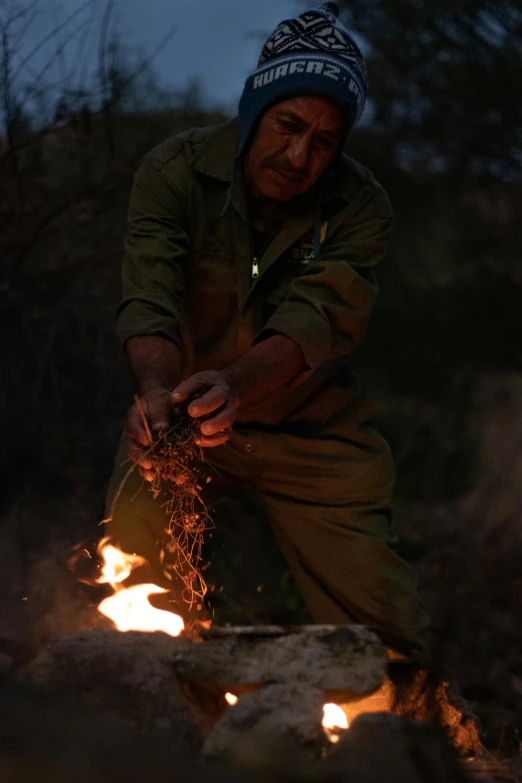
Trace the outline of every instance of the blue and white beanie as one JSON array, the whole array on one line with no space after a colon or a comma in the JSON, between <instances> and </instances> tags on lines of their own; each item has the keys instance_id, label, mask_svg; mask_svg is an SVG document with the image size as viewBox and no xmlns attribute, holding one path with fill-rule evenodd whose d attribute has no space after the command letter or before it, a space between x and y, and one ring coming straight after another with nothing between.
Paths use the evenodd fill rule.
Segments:
<instances>
[{"instance_id":1,"label":"blue and white beanie","mask_svg":"<svg viewBox=\"0 0 522 783\"><path fill-rule=\"evenodd\" d=\"M293 19L281 22L265 43L256 69L247 79L239 104L238 112L241 123L241 134L240 151L244 148L254 127L264 112L273 104L301 94L310 94L324 97L338 105L347 120L347 127L349 133L363 114L367 93L367 75L363 57L359 48L344 26L338 19L339 9L335 3L328 2Z\"/></svg>"}]
</instances>

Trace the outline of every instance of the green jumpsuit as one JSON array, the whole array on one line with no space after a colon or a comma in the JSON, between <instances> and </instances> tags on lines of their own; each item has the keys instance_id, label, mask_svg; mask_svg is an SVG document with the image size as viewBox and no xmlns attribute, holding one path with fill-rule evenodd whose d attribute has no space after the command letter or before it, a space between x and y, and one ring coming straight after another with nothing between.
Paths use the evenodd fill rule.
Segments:
<instances>
[{"instance_id":1,"label":"green jumpsuit","mask_svg":"<svg viewBox=\"0 0 522 783\"><path fill-rule=\"evenodd\" d=\"M225 368L259 341L279 332L299 343L307 365L298 378L249 409L240 409L229 443L205 451L212 480L207 488L223 491L233 483L248 483L262 500L275 535L315 623L365 622L391 645L406 651L423 648L428 620L417 595L414 571L393 551L397 540L390 509L395 467L387 443L372 426L373 411L359 380L350 371L349 356L363 337L377 290L373 268L383 259L393 221L389 200L370 172L343 154L325 185L291 203L277 232L257 256L247 215L243 181L239 171L230 208L224 211L230 186L232 164L239 140L237 120L171 137L144 158L136 175L130 204L123 270L123 299L118 312L117 331L122 344L131 336L161 335L179 345L184 363L183 378L200 370ZM107 498L108 531L124 550L140 553L148 560L150 574L142 576L170 588L160 558L167 520L161 494L156 500L136 470L120 488L129 467L122 440ZM320 220L320 252L314 242Z\"/></svg>"}]
</instances>

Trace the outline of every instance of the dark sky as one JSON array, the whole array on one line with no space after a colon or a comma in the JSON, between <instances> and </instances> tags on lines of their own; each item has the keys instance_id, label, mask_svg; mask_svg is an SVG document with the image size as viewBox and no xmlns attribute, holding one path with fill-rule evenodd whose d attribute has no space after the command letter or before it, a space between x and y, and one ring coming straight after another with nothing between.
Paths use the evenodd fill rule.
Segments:
<instances>
[{"instance_id":1,"label":"dark sky","mask_svg":"<svg viewBox=\"0 0 522 783\"><path fill-rule=\"evenodd\" d=\"M319 3L294 0L116 0L115 9L119 30L125 43L131 47L140 47L146 52L151 52L172 25L177 25L177 32L155 61L155 67L164 87L181 90L191 77L201 77L205 98L211 103L233 107L237 101L246 77L255 65L262 43L262 38L251 36L254 32L270 33L279 22ZM35 45L51 29L83 5L82 0L40 0L38 19L29 30L23 43L26 50ZM39 69L53 52L56 41L51 40L33 59L31 65ZM77 56L75 47L70 46L64 53L61 64L62 72L73 67ZM96 29L86 47L90 66L96 64ZM75 27L87 19L85 11L68 25L63 33L73 41ZM96 19L100 21L106 0L93 0L96 7ZM47 81L60 81L60 75L52 69L44 75Z\"/></svg>"},{"instance_id":2,"label":"dark sky","mask_svg":"<svg viewBox=\"0 0 522 783\"><path fill-rule=\"evenodd\" d=\"M177 23L178 31L166 50L158 57L157 66L162 78L176 85L181 85L191 74L201 76L209 99L226 102L235 101L240 94L245 78L255 65L262 43L260 38L251 36L252 32L271 32L282 19L295 15L304 9L293 0L173 0L126 0L119 5L123 29L124 24L128 26L129 37L151 50L168 24Z\"/></svg>"}]
</instances>

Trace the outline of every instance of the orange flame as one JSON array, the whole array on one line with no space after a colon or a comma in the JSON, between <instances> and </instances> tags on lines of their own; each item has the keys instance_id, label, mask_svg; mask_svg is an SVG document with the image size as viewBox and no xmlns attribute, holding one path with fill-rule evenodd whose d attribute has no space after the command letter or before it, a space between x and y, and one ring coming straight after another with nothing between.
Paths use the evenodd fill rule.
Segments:
<instances>
[{"instance_id":1,"label":"orange flame","mask_svg":"<svg viewBox=\"0 0 522 783\"><path fill-rule=\"evenodd\" d=\"M98 553L104 562L98 583L109 583L114 590L114 594L103 600L98 607L99 612L109 618L119 631L141 631L148 632L161 631L172 636L178 636L184 628L184 621L179 615L153 607L148 600L150 595L164 593L168 591L154 584L139 584L125 589L121 584L131 573L133 569L146 563L145 559L138 555L125 553L110 543L108 538L103 538L98 547Z\"/></svg>"},{"instance_id":2,"label":"orange flame","mask_svg":"<svg viewBox=\"0 0 522 783\"><path fill-rule=\"evenodd\" d=\"M323 716L322 725L328 738L331 743L337 743L339 740L343 731L347 729L349 725L347 717L341 707L333 703L327 703L323 705ZM227 703L232 706L238 703L238 696L228 691L224 696Z\"/></svg>"},{"instance_id":3,"label":"orange flame","mask_svg":"<svg viewBox=\"0 0 522 783\"><path fill-rule=\"evenodd\" d=\"M323 707L323 719L322 724L326 734L330 742L335 743L339 741L342 732L348 728L348 720L343 710L337 705L333 703L326 703Z\"/></svg>"},{"instance_id":4,"label":"orange flame","mask_svg":"<svg viewBox=\"0 0 522 783\"><path fill-rule=\"evenodd\" d=\"M125 580L131 573L133 569L146 563L146 561L143 557L133 554L124 553L118 548L109 543L110 537L105 537L100 542L98 548L98 553L103 560L101 575L97 582L100 583L109 583L114 587L115 583L119 583Z\"/></svg>"}]
</instances>

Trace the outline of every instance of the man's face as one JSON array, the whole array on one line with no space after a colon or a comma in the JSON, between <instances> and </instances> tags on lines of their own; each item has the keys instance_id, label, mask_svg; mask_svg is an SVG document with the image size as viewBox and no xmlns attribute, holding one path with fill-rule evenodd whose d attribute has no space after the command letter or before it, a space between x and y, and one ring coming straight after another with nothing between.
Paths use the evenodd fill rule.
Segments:
<instances>
[{"instance_id":1,"label":"man's face","mask_svg":"<svg viewBox=\"0 0 522 783\"><path fill-rule=\"evenodd\" d=\"M344 128L342 114L336 105L321 97L301 96L282 101L270 108L262 117L255 137L245 157L245 177L248 188L255 198L262 197L278 202L286 201L309 190L334 158L343 137Z\"/></svg>"}]
</instances>

